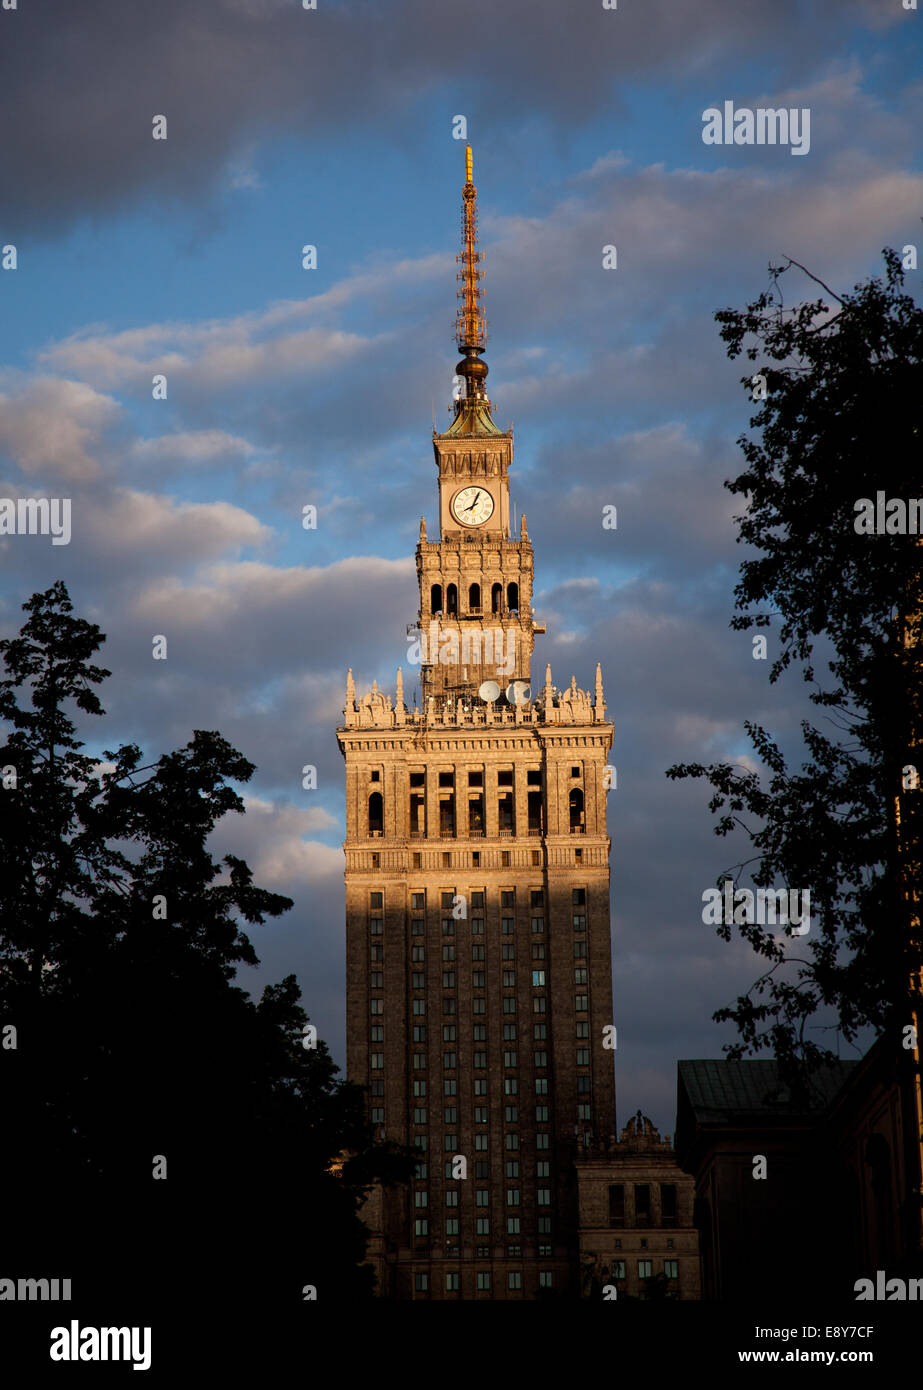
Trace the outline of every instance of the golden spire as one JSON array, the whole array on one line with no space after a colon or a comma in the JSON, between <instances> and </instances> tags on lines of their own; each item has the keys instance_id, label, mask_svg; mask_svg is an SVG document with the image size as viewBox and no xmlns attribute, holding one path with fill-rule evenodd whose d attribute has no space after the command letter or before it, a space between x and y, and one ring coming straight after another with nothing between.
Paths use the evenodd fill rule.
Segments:
<instances>
[{"instance_id":1,"label":"golden spire","mask_svg":"<svg viewBox=\"0 0 923 1390\"><path fill-rule=\"evenodd\" d=\"M470 146L465 146L466 180L463 191L462 229L463 247L462 254L456 257L463 267L456 277L462 284L456 295L460 302L457 310L456 331L458 349L465 354L464 360L457 365L456 372L466 379L466 399L487 402L483 384L488 372L487 364L479 360L486 344L486 322L482 305L483 293L478 284L483 278L482 264L484 259L478 248L477 191L473 181L473 154Z\"/></svg>"}]
</instances>

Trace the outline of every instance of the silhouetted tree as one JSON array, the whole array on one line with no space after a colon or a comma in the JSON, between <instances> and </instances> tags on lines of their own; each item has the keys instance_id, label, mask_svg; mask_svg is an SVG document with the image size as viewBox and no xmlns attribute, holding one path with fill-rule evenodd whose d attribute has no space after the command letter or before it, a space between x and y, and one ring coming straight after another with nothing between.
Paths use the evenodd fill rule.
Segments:
<instances>
[{"instance_id":1,"label":"silhouetted tree","mask_svg":"<svg viewBox=\"0 0 923 1390\"><path fill-rule=\"evenodd\" d=\"M257 1003L235 982L238 966L259 963L245 929L288 910L292 900L256 887L246 862L231 855L216 863L206 843L220 817L245 808L232 784L248 782L254 767L216 732L197 731L185 747L146 764L134 744L103 753L109 771L86 754L70 712L103 715L96 689L110 673L92 662L104 638L98 627L74 616L66 587L60 582L23 605L29 616L18 638L0 642L6 673L0 684L0 714L8 729L0 755L0 1025L14 1025L17 1046L0 1051L5 1273L67 1275L74 1279L74 1297L121 1288L144 1299L228 1303L229 1291L245 1307L259 1300L301 1302L303 1285L316 1285L318 1298L354 1297L371 1291L371 1267L362 1267L367 1237L356 1210L372 1179L406 1180L411 1161L391 1145L372 1145L360 1089L339 1080L325 1043L304 1047L306 1019L294 975L266 988ZM337 1176L330 1165L342 1151L349 1157ZM165 1160L166 1179L153 1177L159 1155Z\"/></svg>"},{"instance_id":2,"label":"silhouetted tree","mask_svg":"<svg viewBox=\"0 0 923 1390\"><path fill-rule=\"evenodd\" d=\"M911 770L919 760L923 594L920 538L898 532L899 507L886 535L859 533L858 499L908 499L923 496L921 452L923 409L923 311L903 289L903 271L896 252L885 250L885 275L840 296L822 285L826 296L785 310L781 293L783 277L796 262L771 269L772 288L742 310L716 314L729 354L764 363L742 384L761 404L751 423L759 437L739 439L748 466L727 488L747 500L737 536L760 553L742 563L732 626L740 631L778 621L772 681L793 664L812 687L811 700L825 711L826 730L801 723L808 759L795 771L766 730L750 722L745 726L766 773L754 773L728 763L674 765L666 775L707 779L719 836L744 828L753 849L753 883L811 889L812 929L796 946L774 939L780 929L745 923L737 928L769 966L747 994L714 1017L735 1022L741 1041L727 1050L732 1057L770 1047L789 1070L833 1056L804 1033L819 1009L831 1010L848 1040L867 1024L879 1031L908 1023L912 973L919 970L920 812ZM832 682L824 689L814 673L818 656L827 666ZM733 928L726 923L717 929L729 941ZM900 800L901 838L897 834L896 799Z\"/></svg>"}]
</instances>

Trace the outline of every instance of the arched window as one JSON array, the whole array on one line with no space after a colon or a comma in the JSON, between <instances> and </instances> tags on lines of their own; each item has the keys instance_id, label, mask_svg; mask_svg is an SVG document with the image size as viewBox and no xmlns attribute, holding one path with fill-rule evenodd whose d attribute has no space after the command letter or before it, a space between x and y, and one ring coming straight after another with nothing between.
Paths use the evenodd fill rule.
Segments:
<instances>
[{"instance_id":1,"label":"arched window","mask_svg":"<svg viewBox=\"0 0 923 1390\"><path fill-rule=\"evenodd\" d=\"M518 611L519 605L519 598L518 583L512 582L507 585L507 606L510 611Z\"/></svg>"},{"instance_id":2,"label":"arched window","mask_svg":"<svg viewBox=\"0 0 923 1390\"><path fill-rule=\"evenodd\" d=\"M431 589L431 612L434 614L443 612L442 587L438 584L434 584Z\"/></svg>"},{"instance_id":3,"label":"arched window","mask_svg":"<svg viewBox=\"0 0 923 1390\"><path fill-rule=\"evenodd\" d=\"M582 827L584 816L584 794L581 788L573 788L570 793L569 807L570 817L570 828L573 830Z\"/></svg>"},{"instance_id":4,"label":"arched window","mask_svg":"<svg viewBox=\"0 0 923 1390\"><path fill-rule=\"evenodd\" d=\"M457 586L454 584L448 584L446 592L446 613L450 615L457 615L458 609Z\"/></svg>"},{"instance_id":5,"label":"arched window","mask_svg":"<svg viewBox=\"0 0 923 1390\"><path fill-rule=\"evenodd\" d=\"M383 834L383 798L381 792L373 792L369 797L368 808L369 834L376 836Z\"/></svg>"},{"instance_id":6,"label":"arched window","mask_svg":"<svg viewBox=\"0 0 923 1390\"><path fill-rule=\"evenodd\" d=\"M470 612L480 612L481 604L481 592L479 584L471 584L469 590L469 595L468 604Z\"/></svg>"},{"instance_id":7,"label":"arched window","mask_svg":"<svg viewBox=\"0 0 923 1390\"><path fill-rule=\"evenodd\" d=\"M502 584L496 583L492 586L491 593L491 610L493 614L500 614L502 606Z\"/></svg>"}]
</instances>

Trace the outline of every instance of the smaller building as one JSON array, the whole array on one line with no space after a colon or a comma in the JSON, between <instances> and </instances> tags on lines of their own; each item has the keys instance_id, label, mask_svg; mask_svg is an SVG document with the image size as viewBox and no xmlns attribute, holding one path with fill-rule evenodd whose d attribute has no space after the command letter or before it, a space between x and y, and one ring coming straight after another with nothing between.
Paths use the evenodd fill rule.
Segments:
<instances>
[{"instance_id":1,"label":"smaller building","mask_svg":"<svg viewBox=\"0 0 923 1390\"><path fill-rule=\"evenodd\" d=\"M576 1161L579 1207L582 1296L601 1297L604 1287L614 1284L619 1298L698 1300L701 1296L698 1234L693 1222L694 1182L677 1165L669 1134L662 1139L650 1120L639 1111L624 1128L618 1141L612 1135L607 1144L583 1147Z\"/></svg>"}]
</instances>

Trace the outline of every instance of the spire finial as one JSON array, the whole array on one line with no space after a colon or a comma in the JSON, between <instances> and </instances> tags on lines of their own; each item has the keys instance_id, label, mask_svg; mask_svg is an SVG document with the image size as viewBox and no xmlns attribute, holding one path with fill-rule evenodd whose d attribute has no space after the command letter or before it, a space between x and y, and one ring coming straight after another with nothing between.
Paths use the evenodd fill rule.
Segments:
<instances>
[{"instance_id":1,"label":"spire finial","mask_svg":"<svg viewBox=\"0 0 923 1390\"><path fill-rule=\"evenodd\" d=\"M482 303L483 293L478 284L483 279L482 256L478 248L477 205L477 191L473 181L473 154L470 145L465 149L466 182L463 189L462 233L462 254L456 257L463 267L456 277L463 285L457 292L460 303L457 311L456 332L458 349L466 355L456 368L457 374L463 376L466 382L466 400L488 403L483 383L488 373L487 365L479 359L486 345L486 326Z\"/></svg>"}]
</instances>

